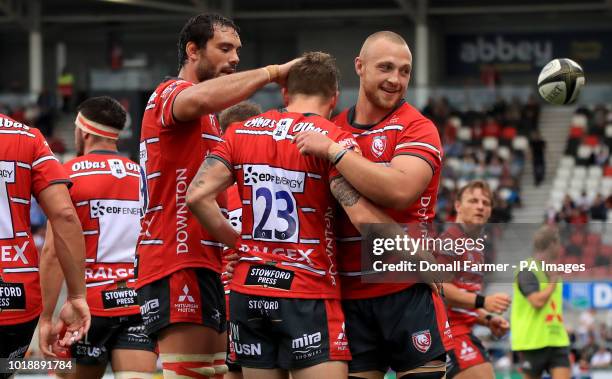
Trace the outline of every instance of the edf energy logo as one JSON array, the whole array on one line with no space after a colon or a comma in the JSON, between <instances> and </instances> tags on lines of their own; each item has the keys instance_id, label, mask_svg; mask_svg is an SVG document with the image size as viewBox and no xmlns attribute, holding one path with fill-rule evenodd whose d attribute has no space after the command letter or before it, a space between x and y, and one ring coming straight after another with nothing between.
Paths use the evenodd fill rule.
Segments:
<instances>
[{"instance_id":1,"label":"edf energy logo","mask_svg":"<svg viewBox=\"0 0 612 379\"><path fill-rule=\"evenodd\" d=\"M287 170L266 165L244 165L244 184L249 186L260 185L267 185L288 187L291 192L303 193L304 181L305 176L303 172Z\"/></svg>"},{"instance_id":2,"label":"edf energy logo","mask_svg":"<svg viewBox=\"0 0 612 379\"><path fill-rule=\"evenodd\" d=\"M96 201L92 203L91 210L91 218L98 218L105 215L105 206L100 203L102 202L98 201Z\"/></svg>"}]
</instances>

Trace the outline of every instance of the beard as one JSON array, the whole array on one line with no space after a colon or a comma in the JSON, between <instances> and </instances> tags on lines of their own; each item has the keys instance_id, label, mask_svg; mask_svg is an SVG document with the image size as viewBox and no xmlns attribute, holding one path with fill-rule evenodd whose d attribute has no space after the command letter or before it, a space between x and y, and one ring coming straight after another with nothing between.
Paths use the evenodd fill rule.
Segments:
<instances>
[{"instance_id":1,"label":"beard","mask_svg":"<svg viewBox=\"0 0 612 379\"><path fill-rule=\"evenodd\" d=\"M381 93L383 90L376 86L374 88L366 89L365 94L369 102L373 104L378 108L390 110L394 108L398 104L402 97L401 95L394 99L385 99Z\"/></svg>"},{"instance_id":2,"label":"beard","mask_svg":"<svg viewBox=\"0 0 612 379\"><path fill-rule=\"evenodd\" d=\"M201 64L196 67L196 75L198 79L199 82L202 82L217 77L218 75L214 68L209 65L204 59Z\"/></svg>"}]
</instances>

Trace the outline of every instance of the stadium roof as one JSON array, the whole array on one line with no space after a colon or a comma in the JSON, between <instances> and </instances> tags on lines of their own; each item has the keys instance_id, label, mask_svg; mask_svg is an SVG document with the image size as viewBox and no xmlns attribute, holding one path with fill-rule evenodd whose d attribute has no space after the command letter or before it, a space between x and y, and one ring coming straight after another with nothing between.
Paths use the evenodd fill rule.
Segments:
<instances>
[{"instance_id":1,"label":"stadium roof","mask_svg":"<svg viewBox=\"0 0 612 379\"><path fill-rule=\"evenodd\" d=\"M184 20L187 15L205 11L216 11L240 20L256 19L261 20L312 18L405 17L413 20L423 15L435 16L538 13L557 13L572 12L582 14L606 13L612 15L612 0L539 0L535 2L531 0L498 0L494 1L470 0L290 0L97 0L0 0L0 23L17 23L27 28L40 22L44 24L114 22L158 22Z\"/></svg>"}]
</instances>

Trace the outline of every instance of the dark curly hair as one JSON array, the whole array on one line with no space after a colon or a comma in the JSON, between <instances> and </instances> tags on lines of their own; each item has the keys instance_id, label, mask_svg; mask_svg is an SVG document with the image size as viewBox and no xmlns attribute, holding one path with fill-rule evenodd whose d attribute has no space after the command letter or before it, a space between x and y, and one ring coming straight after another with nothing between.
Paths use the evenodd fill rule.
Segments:
<instances>
[{"instance_id":1,"label":"dark curly hair","mask_svg":"<svg viewBox=\"0 0 612 379\"><path fill-rule=\"evenodd\" d=\"M222 27L225 26L233 28L239 34L239 29L232 20L221 15L213 13L204 13L193 17L187 21L180 32L178 44L178 69L180 70L186 61L187 59L186 47L189 42L194 42L200 49L206 46L207 42L214 36L214 27L218 26Z\"/></svg>"}]
</instances>

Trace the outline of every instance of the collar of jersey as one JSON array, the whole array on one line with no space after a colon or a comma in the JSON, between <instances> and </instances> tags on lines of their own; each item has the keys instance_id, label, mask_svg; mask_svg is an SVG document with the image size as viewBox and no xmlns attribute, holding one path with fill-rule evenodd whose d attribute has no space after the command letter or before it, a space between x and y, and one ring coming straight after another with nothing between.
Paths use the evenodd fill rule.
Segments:
<instances>
[{"instance_id":1,"label":"collar of jersey","mask_svg":"<svg viewBox=\"0 0 612 379\"><path fill-rule=\"evenodd\" d=\"M298 113L296 112L290 112L284 107L279 107L278 110L281 113ZM310 112L305 112L307 113L302 113L303 115L307 117L314 116L319 116L318 114Z\"/></svg>"},{"instance_id":2,"label":"collar of jersey","mask_svg":"<svg viewBox=\"0 0 612 379\"><path fill-rule=\"evenodd\" d=\"M386 119L400 107L405 103L405 99L401 99L397 105L387 114L378 122L371 124L359 124L354 121L355 117L355 105L348 109L347 118L349 124L353 127L357 129L366 130L370 129L378 125Z\"/></svg>"},{"instance_id":3,"label":"collar of jersey","mask_svg":"<svg viewBox=\"0 0 612 379\"><path fill-rule=\"evenodd\" d=\"M100 149L98 150L93 150L88 153L89 154L94 154L111 155L119 155L119 152L117 151Z\"/></svg>"}]
</instances>

